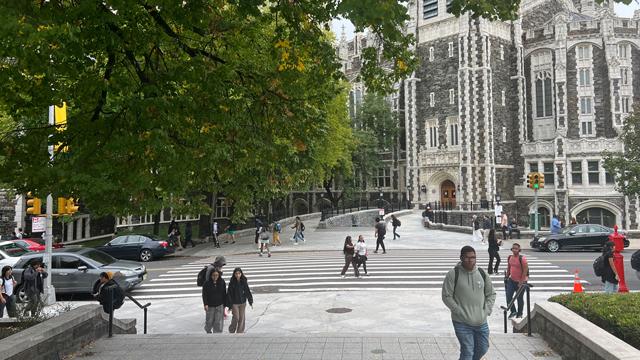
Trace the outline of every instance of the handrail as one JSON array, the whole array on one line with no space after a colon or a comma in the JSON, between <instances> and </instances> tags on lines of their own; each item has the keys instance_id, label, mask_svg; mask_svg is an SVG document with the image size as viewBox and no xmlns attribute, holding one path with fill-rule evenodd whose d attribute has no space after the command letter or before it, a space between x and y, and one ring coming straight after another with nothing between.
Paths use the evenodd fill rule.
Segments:
<instances>
[{"instance_id":1,"label":"handrail","mask_svg":"<svg viewBox=\"0 0 640 360\"><path fill-rule=\"evenodd\" d=\"M530 289L534 286L528 283L524 283L520 286L510 302L507 306L501 306L501 309L503 309L504 323L504 333L507 333L507 312L514 304L517 299L522 293L524 291L526 291L526 303L527 317L526 315L527 323L527 335L531 337L531 330L530 307Z\"/></svg>"},{"instance_id":2,"label":"handrail","mask_svg":"<svg viewBox=\"0 0 640 360\"><path fill-rule=\"evenodd\" d=\"M125 296L128 298L141 309L143 309L144 315L144 327L143 325L144 330L144 334L147 334L147 313L148 309L147 309L151 304L150 302L144 305L142 305L134 298L131 295L127 294Z\"/></svg>"}]
</instances>

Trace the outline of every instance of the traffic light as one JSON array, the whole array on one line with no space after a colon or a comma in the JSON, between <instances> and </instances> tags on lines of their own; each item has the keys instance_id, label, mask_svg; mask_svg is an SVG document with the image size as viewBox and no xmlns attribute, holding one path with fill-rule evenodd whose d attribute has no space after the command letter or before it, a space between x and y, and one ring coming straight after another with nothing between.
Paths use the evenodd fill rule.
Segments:
<instances>
[{"instance_id":1,"label":"traffic light","mask_svg":"<svg viewBox=\"0 0 640 360\"><path fill-rule=\"evenodd\" d=\"M540 174L536 172L533 174L532 186L534 190L538 190L540 187Z\"/></svg>"},{"instance_id":2,"label":"traffic light","mask_svg":"<svg viewBox=\"0 0 640 360\"><path fill-rule=\"evenodd\" d=\"M27 195L27 199L28 198L26 203L27 205L26 213L32 215L40 215L41 213L41 209L42 203L40 198L35 197L34 198L32 193L28 191Z\"/></svg>"},{"instance_id":3,"label":"traffic light","mask_svg":"<svg viewBox=\"0 0 640 360\"><path fill-rule=\"evenodd\" d=\"M65 215L66 214L72 215L79 210L79 206L76 203L74 198L68 198L66 201Z\"/></svg>"},{"instance_id":4,"label":"traffic light","mask_svg":"<svg viewBox=\"0 0 640 360\"><path fill-rule=\"evenodd\" d=\"M539 187L540 189L544 188L544 175L543 173L539 173L540 177L539 178Z\"/></svg>"},{"instance_id":5,"label":"traffic light","mask_svg":"<svg viewBox=\"0 0 640 360\"><path fill-rule=\"evenodd\" d=\"M532 188L532 174L534 173L528 173L527 176L527 188Z\"/></svg>"},{"instance_id":6,"label":"traffic light","mask_svg":"<svg viewBox=\"0 0 640 360\"><path fill-rule=\"evenodd\" d=\"M58 197L57 200L57 213L58 215L62 215L66 214L67 200L66 198L62 197Z\"/></svg>"}]
</instances>

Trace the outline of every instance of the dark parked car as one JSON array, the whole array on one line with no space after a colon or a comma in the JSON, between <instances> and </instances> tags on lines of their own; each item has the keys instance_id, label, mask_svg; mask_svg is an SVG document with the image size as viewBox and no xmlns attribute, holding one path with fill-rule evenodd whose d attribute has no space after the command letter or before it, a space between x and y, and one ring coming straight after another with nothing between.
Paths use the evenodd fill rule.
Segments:
<instances>
[{"instance_id":1,"label":"dark parked car","mask_svg":"<svg viewBox=\"0 0 640 360\"><path fill-rule=\"evenodd\" d=\"M146 262L175 252L175 247L169 241L161 240L149 235L123 235L115 238L106 244L96 248L118 259L131 259Z\"/></svg>"},{"instance_id":2,"label":"dark parked car","mask_svg":"<svg viewBox=\"0 0 640 360\"><path fill-rule=\"evenodd\" d=\"M608 240L609 235L613 233L614 229L598 224L578 224L568 226L562 229L559 234L549 235L543 235L533 239L530 243L531 247L540 250L546 250L552 252L556 252L562 249L571 250L579 249L586 250L596 250L600 251ZM629 241L624 233L619 231L620 234L624 236L624 246L629 247Z\"/></svg>"},{"instance_id":3,"label":"dark parked car","mask_svg":"<svg viewBox=\"0 0 640 360\"><path fill-rule=\"evenodd\" d=\"M116 281L126 291L131 289L141 283L146 278L146 267L138 262L123 260L118 260L103 252L91 248L77 247L70 247L62 249L55 249L52 253L52 267L46 269L50 275L57 294L68 293L91 293L94 284L101 272L112 272ZM42 262L43 258L43 253L29 253L22 256L15 265L13 273L18 285L16 292L20 301L25 301L26 297L21 279L23 271L35 261Z\"/></svg>"}]
</instances>

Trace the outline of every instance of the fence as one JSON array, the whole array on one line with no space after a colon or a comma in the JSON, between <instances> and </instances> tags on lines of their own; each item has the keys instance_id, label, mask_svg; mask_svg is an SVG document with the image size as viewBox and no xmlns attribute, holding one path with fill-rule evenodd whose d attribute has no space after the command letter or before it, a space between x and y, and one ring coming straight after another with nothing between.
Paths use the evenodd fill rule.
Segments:
<instances>
[{"instance_id":1,"label":"fence","mask_svg":"<svg viewBox=\"0 0 640 360\"><path fill-rule=\"evenodd\" d=\"M449 210L456 210L473 211L494 209L494 202L486 200L480 200L480 202L456 203L455 205L451 202L430 202L420 206L421 209L431 208L431 210Z\"/></svg>"},{"instance_id":2,"label":"fence","mask_svg":"<svg viewBox=\"0 0 640 360\"><path fill-rule=\"evenodd\" d=\"M377 209L384 209L386 214L397 211L411 208L411 204L406 201L398 200L390 202L382 198L374 200L352 201L339 201L337 206L329 205L327 204L325 207L321 208L321 221L338 215L350 213L362 210Z\"/></svg>"}]
</instances>

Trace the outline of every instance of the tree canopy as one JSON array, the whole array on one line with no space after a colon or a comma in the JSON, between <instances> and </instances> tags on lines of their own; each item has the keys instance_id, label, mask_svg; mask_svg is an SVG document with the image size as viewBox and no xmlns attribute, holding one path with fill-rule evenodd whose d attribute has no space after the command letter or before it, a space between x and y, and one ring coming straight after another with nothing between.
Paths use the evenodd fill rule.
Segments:
<instances>
[{"instance_id":1,"label":"tree canopy","mask_svg":"<svg viewBox=\"0 0 640 360\"><path fill-rule=\"evenodd\" d=\"M613 174L615 179L616 189L625 195L632 197L640 196L640 106L635 105L633 112L626 119L620 137L623 143L624 148L623 152L616 153L608 152L603 153L604 161L604 167L609 174Z\"/></svg>"}]
</instances>

